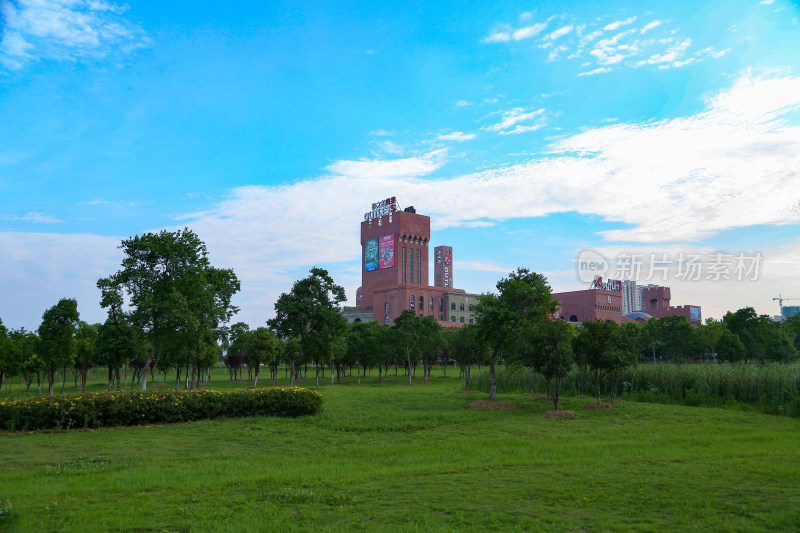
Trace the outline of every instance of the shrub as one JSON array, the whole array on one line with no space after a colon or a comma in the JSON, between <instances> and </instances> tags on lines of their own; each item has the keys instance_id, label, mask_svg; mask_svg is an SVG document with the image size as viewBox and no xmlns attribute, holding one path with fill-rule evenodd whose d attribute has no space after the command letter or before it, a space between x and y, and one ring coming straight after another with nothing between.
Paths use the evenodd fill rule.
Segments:
<instances>
[{"instance_id":1,"label":"shrub","mask_svg":"<svg viewBox=\"0 0 800 533\"><path fill-rule=\"evenodd\" d=\"M153 392L102 392L69 397L59 395L12 401L0 401L0 427L11 430L61 429L180 422L221 417L271 416L294 417L317 414L322 407L322 398L317 392L297 387L249 389L226 392L211 391Z\"/></svg>"}]
</instances>

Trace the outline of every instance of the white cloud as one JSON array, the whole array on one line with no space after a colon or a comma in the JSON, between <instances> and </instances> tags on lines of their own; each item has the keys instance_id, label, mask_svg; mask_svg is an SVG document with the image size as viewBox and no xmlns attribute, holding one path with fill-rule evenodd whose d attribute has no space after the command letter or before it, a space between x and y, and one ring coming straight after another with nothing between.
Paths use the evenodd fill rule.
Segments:
<instances>
[{"instance_id":1,"label":"white cloud","mask_svg":"<svg viewBox=\"0 0 800 533\"><path fill-rule=\"evenodd\" d=\"M522 132L533 131L542 127L546 124L543 117L544 109L533 110L533 111L523 108L517 107L502 113L502 120L498 123L484 128L485 130L496 132L502 135L524 133ZM520 124L520 123L533 121L533 124ZM515 126L513 130L509 130L513 126Z\"/></svg>"},{"instance_id":2,"label":"white cloud","mask_svg":"<svg viewBox=\"0 0 800 533\"><path fill-rule=\"evenodd\" d=\"M474 134L466 134L462 132L456 131L448 134L440 134L437 138L444 141L456 141L461 142L471 140L477 136Z\"/></svg>"},{"instance_id":3,"label":"white cloud","mask_svg":"<svg viewBox=\"0 0 800 533\"><path fill-rule=\"evenodd\" d=\"M511 39L511 33L512 31L509 26L505 25L501 28L493 32L487 37L481 41L485 43L490 43L509 42Z\"/></svg>"},{"instance_id":4,"label":"white cloud","mask_svg":"<svg viewBox=\"0 0 800 533\"><path fill-rule=\"evenodd\" d=\"M614 31L623 26L629 25L633 23L637 18L635 15L627 19L616 21L607 25L602 29L605 31Z\"/></svg>"},{"instance_id":5,"label":"white cloud","mask_svg":"<svg viewBox=\"0 0 800 533\"><path fill-rule=\"evenodd\" d=\"M333 174L358 179L415 177L428 174L436 170L445 163L446 148L429 153L424 156L390 160L374 160L338 161L325 168Z\"/></svg>"},{"instance_id":6,"label":"white cloud","mask_svg":"<svg viewBox=\"0 0 800 533\"><path fill-rule=\"evenodd\" d=\"M552 50L548 56L547 61L550 62L556 61L559 57L560 54L568 49L568 47L564 45L563 45L556 47Z\"/></svg>"},{"instance_id":7,"label":"white cloud","mask_svg":"<svg viewBox=\"0 0 800 533\"><path fill-rule=\"evenodd\" d=\"M120 238L83 234L69 234L0 232L0 269L4 274L0 279L0 316L7 327L35 329L39 324L44 311L57 303L59 299L73 297L77 299L81 319L93 323L105 320L105 312L99 307L100 295L95 285L97 280L118 270L121 262L121 255L117 247L120 243Z\"/></svg>"},{"instance_id":8,"label":"white cloud","mask_svg":"<svg viewBox=\"0 0 800 533\"><path fill-rule=\"evenodd\" d=\"M588 76L605 73L610 72L612 69L608 67L598 67L598 68L588 71L582 72L577 74L577 76Z\"/></svg>"},{"instance_id":9,"label":"white cloud","mask_svg":"<svg viewBox=\"0 0 800 533\"><path fill-rule=\"evenodd\" d=\"M546 36L547 39L551 40L555 40L572 32L575 26L571 25L565 25Z\"/></svg>"},{"instance_id":10,"label":"white cloud","mask_svg":"<svg viewBox=\"0 0 800 533\"><path fill-rule=\"evenodd\" d=\"M542 23L538 23L515 30L512 34L513 39L517 41L529 38L534 36L542 32L547 26L547 22Z\"/></svg>"},{"instance_id":11,"label":"white cloud","mask_svg":"<svg viewBox=\"0 0 800 533\"><path fill-rule=\"evenodd\" d=\"M121 16L129 8L97 0L19 0L13 4L10 0L0 0L0 13L5 21L0 44L0 63L11 69L19 69L30 61L42 58L61 60L92 59L101 58L116 50L128 51L147 42L140 28Z\"/></svg>"},{"instance_id":12,"label":"white cloud","mask_svg":"<svg viewBox=\"0 0 800 533\"><path fill-rule=\"evenodd\" d=\"M653 55L648 59L637 62L637 66L648 64L671 64L680 63L687 49L691 44L691 39L687 39L673 46L672 46L663 53Z\"/></svg>"},{"instance_id":13,"label":"white cloud","mask_svg":"<svg viewBox=\"0 0 800 533\"><path fill-rule=\"evenodd\" d=\"M640 33L643 34L663 24L663 21L658 20L654 20L647 24L643 27L641 28Z\"/></svg>"},{"instance_id":14,"label":"white cloud","mask_svg":"<svg viewBox=\"0 0 800 533\"><path fill-rule=\"evenodd\" d=\"M456 104L457 107L463 107L472 106L473 104L473 102L465 100L459 100Z\"/></svg>"},{"instance_id":15,"label":"white cloud","mask_svg":"<svg viewBox=\"0 0 800 533\"><path fill-rule=\"evenodd\" d=\"M62 223L63 221L52 216L39 212L30 212L20 215L8 215L3 217L4 219L11 220L47 224Z\"/></svg>"},{"instance_id":16,"label":"white cloud","mask_svg":"<svg viewBox=\"0 0 800 533\"><path fill-rule=\"evenodd\" d=\"M392 196L430 216L434 228L492 224L512 217L527 218L562 212L593 214L626 227L602 233L610 241L653 243L694 241L732 228L800 223L800 126L788 120L800 107L800 77L764 78L742 77L731 87L709 98L702 113L655 122L607 125L556 141L549 157L472 174L436 179L428 175L445 164L445 152L395 160L341 161L330 164L328 176L277 186L251 186L232 189L229 197L204 212L188 214L181 219L207 243L213 264L233 268L242 281L243 293L236 299L243 312L235 319L258 325L271 316L275 299L314 264L331 268L335 279L346 286L351 300L360 279L359 222L372 201ZM119 268L119 239L89 235L48 235L0 232L0 271L9 274L0 279L0 315L7 324L37 324L42 312L63 296L78 296L84 319L102 320L103 312L83 313L100 299L93 282ZM785 265L765 286L771 291L796 275L798 241L780 255L761 249L774 267ZM706 297L672 285L675 303L705 303L721 296L718 289ZM534 122L514 119L531 111L516 108L503 117L505 130ZM33 318L19 315L17 308L28 299L41 309ZM728 308L737 308L738 301L725 302Z\"/></svg>"}]
</instances>

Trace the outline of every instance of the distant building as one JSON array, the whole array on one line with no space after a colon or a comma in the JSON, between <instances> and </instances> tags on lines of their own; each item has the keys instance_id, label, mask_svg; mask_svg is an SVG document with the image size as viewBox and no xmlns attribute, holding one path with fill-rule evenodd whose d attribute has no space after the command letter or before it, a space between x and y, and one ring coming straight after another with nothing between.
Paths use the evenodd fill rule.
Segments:
<instances>
[{"instance_id":1,"label":"distant building","mask_svg":"<svg viewBox=\"0 0 800 533\"><path fill-rule=\"evenodd\" d=\"M419 316L431 315L443 326L460 326L474 321L474 309L478 296L455 288L453 282L453 248L448 246L435 247L434 285L429 285L429 263L430 217L418 214L412 206L399 211L395 197L393 197L373 204L371 211L365 214L361 227L362 263L362 285L357 289L356 302L359 309L371 309L373 320L391 324L405 310L412 310Z\"/></svg>"},{"instance_id":2,"label":"distant building","mask_svg":"<svg viewBox=\"0 0 800 533\"><path fill-rule=\"evenodd\" d=\"M658 318L676 315L684 316L692 325L697 326L702 323L702 318L701 307L696 305L670 306L671 295L671 291L669 287L655 286L648 286L642 291L642 295L645 305L643 311L646 313Z\"/></svg>"}]
</instances>

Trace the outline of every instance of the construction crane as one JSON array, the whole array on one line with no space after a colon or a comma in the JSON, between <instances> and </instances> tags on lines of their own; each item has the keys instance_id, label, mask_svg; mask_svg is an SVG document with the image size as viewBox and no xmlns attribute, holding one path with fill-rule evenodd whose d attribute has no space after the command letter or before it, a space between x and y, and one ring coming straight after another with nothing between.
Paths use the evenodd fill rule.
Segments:
<instances>
[{"instance_id":1,"label":"construction crane","mask_svg":"<svg viewBox=\"0 0 800 533\"><path fill-rule=\"evenodd\" d=\"M800 298L784 298L780 293L779 296L775 298L773 298L773 301L778 301L780 310L781 316L783 316L783 301L794 300L800 300Z\"/></svg>"}]
</instances>

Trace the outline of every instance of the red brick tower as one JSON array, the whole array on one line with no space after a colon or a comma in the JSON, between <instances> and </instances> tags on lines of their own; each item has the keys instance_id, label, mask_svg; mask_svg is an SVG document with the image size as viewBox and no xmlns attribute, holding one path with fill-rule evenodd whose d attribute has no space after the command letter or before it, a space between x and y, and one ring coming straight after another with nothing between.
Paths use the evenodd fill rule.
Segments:
<instances>
[{"instance_id":1,"label":"red brick tower","mask_svg":"<svg viewBox=\"0 0 800 533\"><path fill-rule=\"evenodd\" d=\"M656 287L644 288L642 294L646 313L655 316L661 316L670 309L671 292L669 287L658 286Z\"/></svg>"},{"instance_id":2,"label":"red brick tower","mask_svg":"<svg viewBox=\"0 0 800 533\"><path fill-rule=\"evenodd\" d=\"M453 288L453 272L452 247L448 246L439 246L434 249L434 285L438 287Z\"/></svg>"}]
</instances>

